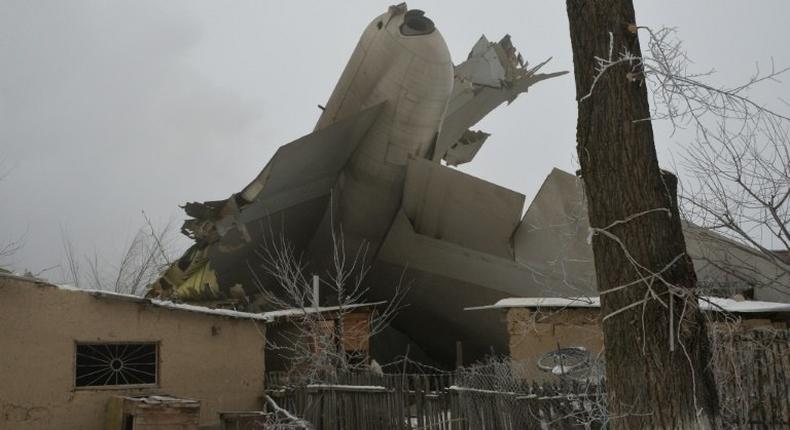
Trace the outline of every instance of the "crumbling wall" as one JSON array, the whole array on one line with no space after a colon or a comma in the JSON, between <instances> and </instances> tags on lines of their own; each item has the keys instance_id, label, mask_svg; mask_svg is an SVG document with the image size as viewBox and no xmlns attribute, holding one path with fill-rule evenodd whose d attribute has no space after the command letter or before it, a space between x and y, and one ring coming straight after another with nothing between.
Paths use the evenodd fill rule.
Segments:
<instances>
[{"instance_id":1,"label":"crumbling wall","mask_svg":"<svg viewBox=\"0 0 790 430\"><path fill-rule=\"evenodd\" d=\"M0 277L0 406L0 429L101 429L103 425L108 399L115 395L164 394L201 400L200 426L219 426L218 410L259 410L264 381L264 327L250 320L227 318L162 308L114 298L100 298L18 278ZM75 388L75 345L77 341L88 342L158 341L159 345L158 386L139 388Z\"/></svg>"}]
</instances>

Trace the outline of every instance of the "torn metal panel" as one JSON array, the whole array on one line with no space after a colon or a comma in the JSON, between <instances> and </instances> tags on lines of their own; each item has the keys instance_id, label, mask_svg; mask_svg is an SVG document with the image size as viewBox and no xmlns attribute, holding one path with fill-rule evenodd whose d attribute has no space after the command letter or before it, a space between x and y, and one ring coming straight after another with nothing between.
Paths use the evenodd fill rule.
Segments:
<instances>
[{"instance_id":1,"label":"torn metal panel","mask_svg":"<svg viewBox=\"0 0 790 430\"><path fill-rule=\"evenodd\" d=\"M189 202L182 206L187 215L193 218L185 221L180 232L198 242L210 243L217 239L217 233L213 223L223 217L223 209L227 204L227 200L220 201L196 202Z\"/></svg>"},{"instance_id":2,"label":"torn metal panel","mask_svg":"<svg viewBox=\"0 0 790 430\"><path fill-rule=\"evenodd\" d=\"M199 301L216 300L222 298L216 275L210 264L207 254L207 248L193 245L181 258L166 269L157 281L150 286L146 296L170 299L182 301Z\"/></svg>"},{"instance_id":3,"label":"torn metal panel","mask_svg":"<svg viewBox=\"0 0 790 430\"><path fill-rule=\"evenodd\" d=\"M467 130L460 139L449 148L443 158L449 166L455 166L466 163L471 161L490 135L491 134L480 131L475 131Z\"/></svg>"},{"instance_id":4,"label":"torn metal panel","mask_svg":"<svg viewBox=\"0 0 790 430\"><path fill-rule=\"evenodd\" d=\"M505 60L500 58L500 54L496 48L499 44L491 44L485 36L481 37L472 49L466 61L455 67L455 76L458 81L463 82L468 82L472 84L500 88L506 77L506 68L507 64Z\"/></svg>"},{"instance_id":5,"label":"torn metal panel","mask_svg":"<svg viewBox=\"0 0 790 430\"><path fill-rule=\"evenodd\" d=\"M490 112L504 102L510 103L522 93L527 92L529 87L540 81L566 74L566 71L546 74L537 73L549 60L530 68L513 46L507 34L499 43L492 43L483 35L471 50L468 60L455 66L454 84L441 132L438 137L433 155L434 162L443 159L449 163L448 158L456 160L450 150L453 145L463 138L464 134Z\"/></svg>"}]
</instances>

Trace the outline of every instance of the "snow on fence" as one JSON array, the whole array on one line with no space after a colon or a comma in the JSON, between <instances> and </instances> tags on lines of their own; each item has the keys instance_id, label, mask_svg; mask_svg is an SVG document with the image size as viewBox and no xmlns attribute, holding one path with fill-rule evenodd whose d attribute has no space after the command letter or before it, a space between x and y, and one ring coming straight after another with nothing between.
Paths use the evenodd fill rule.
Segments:
<instances>
[{"instance_id":1,"label":"snow on fence","mask_svg":"<svg viewBox=\"0 0 790 430\"><path fill-rule=\"evenodd\" d=\"M506 360L440 374L396 374L378 375L367 373L339 374L323 384L294 384L283 375L271 374L267 375L267 391L284 408L314 424L316 430L352 430L369 429L396 430L580 429L591 430L607 428L606 395L603 385L565 380L537 384L514 376L513 364ZM773 428L790 428L790 329L754 329L746 331L725 328L711 330L712 362L722 409L722 428L738 430Z\"/></svg>"},{"instance_id":2,"label":"snow on fence","mask_svg":"<svg viewBox=\"0 0 790 430\"><path fill-rule=\"evenodd\" d=\"M277 399L280 405L310 422L319 430L406 429L466 430L544 428L561 429L594 429L601 428L593 418L592 409L602 391L577 383L559 383L540 386L520 381L515 391L502 391L490 385L475 387L462 387L465 375L451 374L409 374L391 375L350 374L338 376L331 384L314 384L282 387L270 389L269 394ZM275 379L270 377L269 388Z\"/></svg>"}]
</instances>

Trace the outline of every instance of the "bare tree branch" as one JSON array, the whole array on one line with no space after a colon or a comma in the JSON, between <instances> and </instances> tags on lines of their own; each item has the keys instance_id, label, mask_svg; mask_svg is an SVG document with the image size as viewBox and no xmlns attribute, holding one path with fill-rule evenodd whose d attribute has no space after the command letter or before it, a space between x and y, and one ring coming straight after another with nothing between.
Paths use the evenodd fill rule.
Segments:
<instances>
[{"instance_id":1,"label":"bare tree branch","mask_svg":"<svg viewBox=\"0 0 790 430\"><path fill-rule=\"evenodd\" d=\"M157 229L144 213L145 225L138 230L124 249L117 262L111 262L99 255L98 251L80 256L70 237L64 228L61 229L65 264L65 279L76 287L111 291L125 294L140 295L144 293L146 287L158 277L160 273L172 260L169 256L172 251L165 246L167 239L173 232L172 221Z\"/></svg>"},{"instance_id":2,"label":"bare tree branch","mask_svg":"<svg viewBox=\"0 0 790 430\"><path fill-rule=\"evenodd\" d=\"M367 262L368 245L364 244L351 252L347 250L341 229L332 233L332 259L326 272L319 277L320 289L325 295L326 306L321 307L313 293L314 274L310 274L307 262L295 252L295 247L283 237L271 234L275 239L265 242L255 251L262 264L263 273L250 266L257 288L269 306L275 309L291 311L292 331L286 336L267 338L267 346L272 350L288 356L293 361L291 376L306 383L315 383L330 380L338 371L361 370L368 369L367 357L351 357L346 349L346 344L357 345L368 343L371 337L381 332L404 306L404 298L408 290L403 281L403 275L393 288L391 296L384 308L372 310L364 322L349 319L370 296L370 288L365 282L365 277L370 268ZM355 321L355 325L347 326L350 321ZM324 311L328 305L332 311Z\"/></svg>"}]
</instances>

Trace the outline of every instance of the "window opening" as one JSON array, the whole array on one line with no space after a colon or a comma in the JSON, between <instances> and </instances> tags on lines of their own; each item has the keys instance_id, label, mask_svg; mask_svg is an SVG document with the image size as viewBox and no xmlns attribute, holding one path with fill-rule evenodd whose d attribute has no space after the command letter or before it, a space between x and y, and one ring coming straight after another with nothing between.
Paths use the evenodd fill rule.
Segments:
<instances>
[{"instance_id":1,"label":"window opening","mask_svg":"<svg viewBox=\"0 0 790 430\"><path fill-rule=\"evenodd\" d=\"M157 384L158 344L150 341L149 343L77 343L76 348L76 362L75 383L76 387L116 386L131 385L144 385Z\"/></svg>"}]
</instances>

